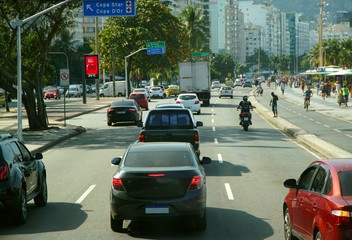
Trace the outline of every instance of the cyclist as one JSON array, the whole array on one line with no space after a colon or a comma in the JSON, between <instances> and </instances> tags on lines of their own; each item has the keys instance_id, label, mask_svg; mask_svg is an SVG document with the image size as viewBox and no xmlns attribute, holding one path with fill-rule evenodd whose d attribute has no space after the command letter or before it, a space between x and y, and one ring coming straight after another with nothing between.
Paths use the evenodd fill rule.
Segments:
<instances>
[{"instance_id":1,"label":"cyclist","mask_svg":"<svg viewBox=\"0 0 352 240\"><path fill-rule=\"evenodd\" d=\"M304 99L304 107L306 107L306 101L308 101L307 104L310 102L310 99L313 95L313 93L311 89L310 90L310 86L308 86L306 91L304 93L305 98Z\"/></svg>"}]
</instances>

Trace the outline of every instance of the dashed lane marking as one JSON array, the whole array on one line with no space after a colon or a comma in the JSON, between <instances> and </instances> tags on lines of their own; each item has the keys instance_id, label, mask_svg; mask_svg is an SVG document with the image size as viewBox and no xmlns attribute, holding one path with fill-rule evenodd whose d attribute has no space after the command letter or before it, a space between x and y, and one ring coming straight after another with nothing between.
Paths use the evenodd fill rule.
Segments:
<instances>
[{"instance_id":1,"label":"dashed lane marking","mask_svg":"<svg viewBox=\"0 0 352 240\"><path fill-rule=\"evenodd\" d=\"M212 130L214 133L215 131L215 127L213 125Z\"/></svg>"},{"instance_id":2,"label":"dashed lane marking","mask_svg":"<svg viewBox=\"0 0 352 240\"><path fill-rule=\"evenodd\" d=\"M229 183L225 183L224 186L225 184L225 189L229 200L234 200L234 199L231 188Z\"/></svg>"},{"instance_id":3,"label":"dashed lane marking","mask_svg":"<svg viewBox=\"0 0 352 240\"><path fill-rule=\"evenodd\" d=\"M217 154L219 162L219 163L223 163L222 155L221 154Z\"/></svg>"},{"instance_id":4,"label":"dashed lane marking","mask_svg":"<svg viewBox=\"0 0 352 240\"><path fill-rule=\"evenodd\" d=\"M91 185L81 196L81 197L75 202L79 204L80 203L87 197L90 192L94 189L96 185Z\"/></svg>"},{"instance_id":5,"label":"dashed lane marking","mask_svg":"<svg viewBox=\"0 0 352 240\"><path fill-rule=\"evenodd\" d=\"M217 144L218 144L218 139L216 138L214 138L214 143Z\"/></svg>"}]
</instances>

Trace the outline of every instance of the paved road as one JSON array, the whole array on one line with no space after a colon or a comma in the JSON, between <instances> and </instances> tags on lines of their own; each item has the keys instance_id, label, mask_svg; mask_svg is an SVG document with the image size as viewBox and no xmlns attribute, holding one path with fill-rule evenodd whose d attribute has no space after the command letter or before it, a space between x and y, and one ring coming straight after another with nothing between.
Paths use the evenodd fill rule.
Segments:
<instances>
[{"instance_id":1,"label":"paved road","mask_svg":"<svg viewBox=\"0 0 352 240\"><path fill-rule=\"evenodd\" d=\"M329 158L334 157L351 157L350 141L352 137L351 127L352 119L352 110L348 107L339 107L333 96L324 100L319 96L315 95L312 100L311 108L309 112L304 111L302 105L303 97L300 89L287 87L283 97L279 88L275 90L273 86L270 88L264 86L264 96L256 96L252 91L250 99L256 107L255 111L273 125L295 138L301 143L306 145L310 149L320 154L320 156ZM81 99L77 99L71 98L66 100L66 126L64 126L64 118L63 100L47 100L49 121L51 127L49 130L37 132L29 132L23 131L23 138L31 150L37 149L42 151L55 144L72 136L82 133L86 129L70 124L70 119L81 114L99 109L106 108L112 100L112 98L101 98L97 100L93 97L87 99L87 104L83 104ZM4 108L0 108L0 128L1 132L10 132L16 135L17 123L16 112L17 108L13 107L10 113L5 113ZM271 90L279 95L279 118L272 118L269 102ZM244 89L235 87L235 96ZM25 118L23 124L24 129L29 125ZM213 98L218 96L215 90L213 91ZM323 121L329 121L324 124Z\"/></svg>"}]
</instances>

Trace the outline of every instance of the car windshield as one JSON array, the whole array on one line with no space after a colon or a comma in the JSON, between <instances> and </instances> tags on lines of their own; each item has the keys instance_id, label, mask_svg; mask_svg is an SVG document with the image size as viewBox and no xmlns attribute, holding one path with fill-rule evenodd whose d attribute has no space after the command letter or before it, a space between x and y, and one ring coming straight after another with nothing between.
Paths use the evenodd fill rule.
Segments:
<instances>
[{"instance_id":1,"label":"car windshield","mask_svg":"<svg viewBox=\"0 0 352 240\"><path fill-rule=\"evenodd\" d=\"M352 196L352 190L351 186L352 178L352 171L343 171L339 173L340 182L341 188L342 196Z\"/></svg>"},{"instance_id":2,"label":"car windshield","mask_svg":"<svg viewBox=\"0 0 352 240\"><path fill-rule=\"evenodd\" d=\"M130 101L116 101L112 102L111 106L114 107L124 107L128 106L129 107L133 107L135 106L133 102L134 100Z\"/></svg>"},{"instance_id":3,"label":"car windshield","mask_svg":"<svg viewBox=\"0 0 352 240\"><path fill-rule=\"evenodd\" d=\"M142 151L144 152L130 152L126 155L124 163L125 166L132 167L173 167L188 166L192 166L192 163L190 155L188 151L158 151L148 152Z\"/></svg>"},{"instance_id":4,"label":"car windshield","mask_svg":"<svg viewBox=\"0 0 352 240\"><path fill-rule=\"evenodd\" d=\"M145 95L143 94L131 94L130 98L133 99L141 99L145 98Z\"/></svg>"},{"instance_id":5,"label":"car windshield","mask_svg":"<svg viewBox=\"0 0 352 240\"><path fill-rule=\"evenodd\" d=\"M196 96L194 95L181 95L180 94L179 99L184 100L191 100L196 99Z\"/></svg>"},{"instance_id":6,"label":"car windshield","mask_svg":"<svg viewBox=\"0 0 352 240\"><path fill-rule=\"evenodd\" d=\"M184 128L193 128L193 124L192 119L191 119L189 114L185 112L179 112L175 113L171 111L159 111L161 112L156 112L150 113L150 119L148 122L148 126L146 127L155 127L159 128L162 127L171 128L179 126L181 126Z\"/></svg>"},{"instance_id":7,"label":"car windshield","mask_svg":"<svg viewBox=\"0 0 352 240\"><path fill-rule=\"evenodd\" d=\"M162 90L158 87L156 88L151 88L151 91L158 91Z\"/></svg>"}]
</instances>

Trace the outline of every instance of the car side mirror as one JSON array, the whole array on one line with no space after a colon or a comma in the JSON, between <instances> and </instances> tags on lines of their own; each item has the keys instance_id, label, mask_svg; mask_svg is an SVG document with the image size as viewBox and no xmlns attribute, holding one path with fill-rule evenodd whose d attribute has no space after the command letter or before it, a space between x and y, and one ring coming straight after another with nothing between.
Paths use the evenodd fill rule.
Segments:
<instances>
[{"instance_id":1,"label":"car side mirror","mask_svg":"<svg viewBox=\"0 0 352 240\"><path fill-rule=\"evenodd\" d=\"M204 155L201 161L201 164L210 164L211 162L211 158L209 157L204 157Z\"/></svg>"},{"instance_id":2,"label":"car side mirror","mask_svg":"<svg viewBox=\"0 0 352 240\"><path fill-rule=\"evenodd\" d=\"M116 157L112 159L111 162L113 165L119 165L122 159L121 157Z\"/></svg>"},{"instance_id":3,"label":"car side mirror","mask_svg":"<svg viewBox=\"0 0 352 240\"><path fill-rule=\"evenodd\" d=\"M42 153L35 153L34 158L37 160L43 159L43 157Z\"/></svg>"},{"instance_id":4,"label":"car side mirror","mask_svg":"<svg viewBox=\"0 0 352 240\"><path fill-rule=\"evenodd\" d=\"M284 186L287 188L293 188L298 189L298 187L296 179L288 179L284 181Z\"/></svg>"},{"instance_id":5,"label":"car side mirror","mask_svg":"<svg viewBox=\"0 0 352 240\"><path fill-rule=\"evenodd\" d=\"M196 124L197 128L199 126L203 126L203 122L201 121L197 121Z\"/></svg>"}]
</instances>

